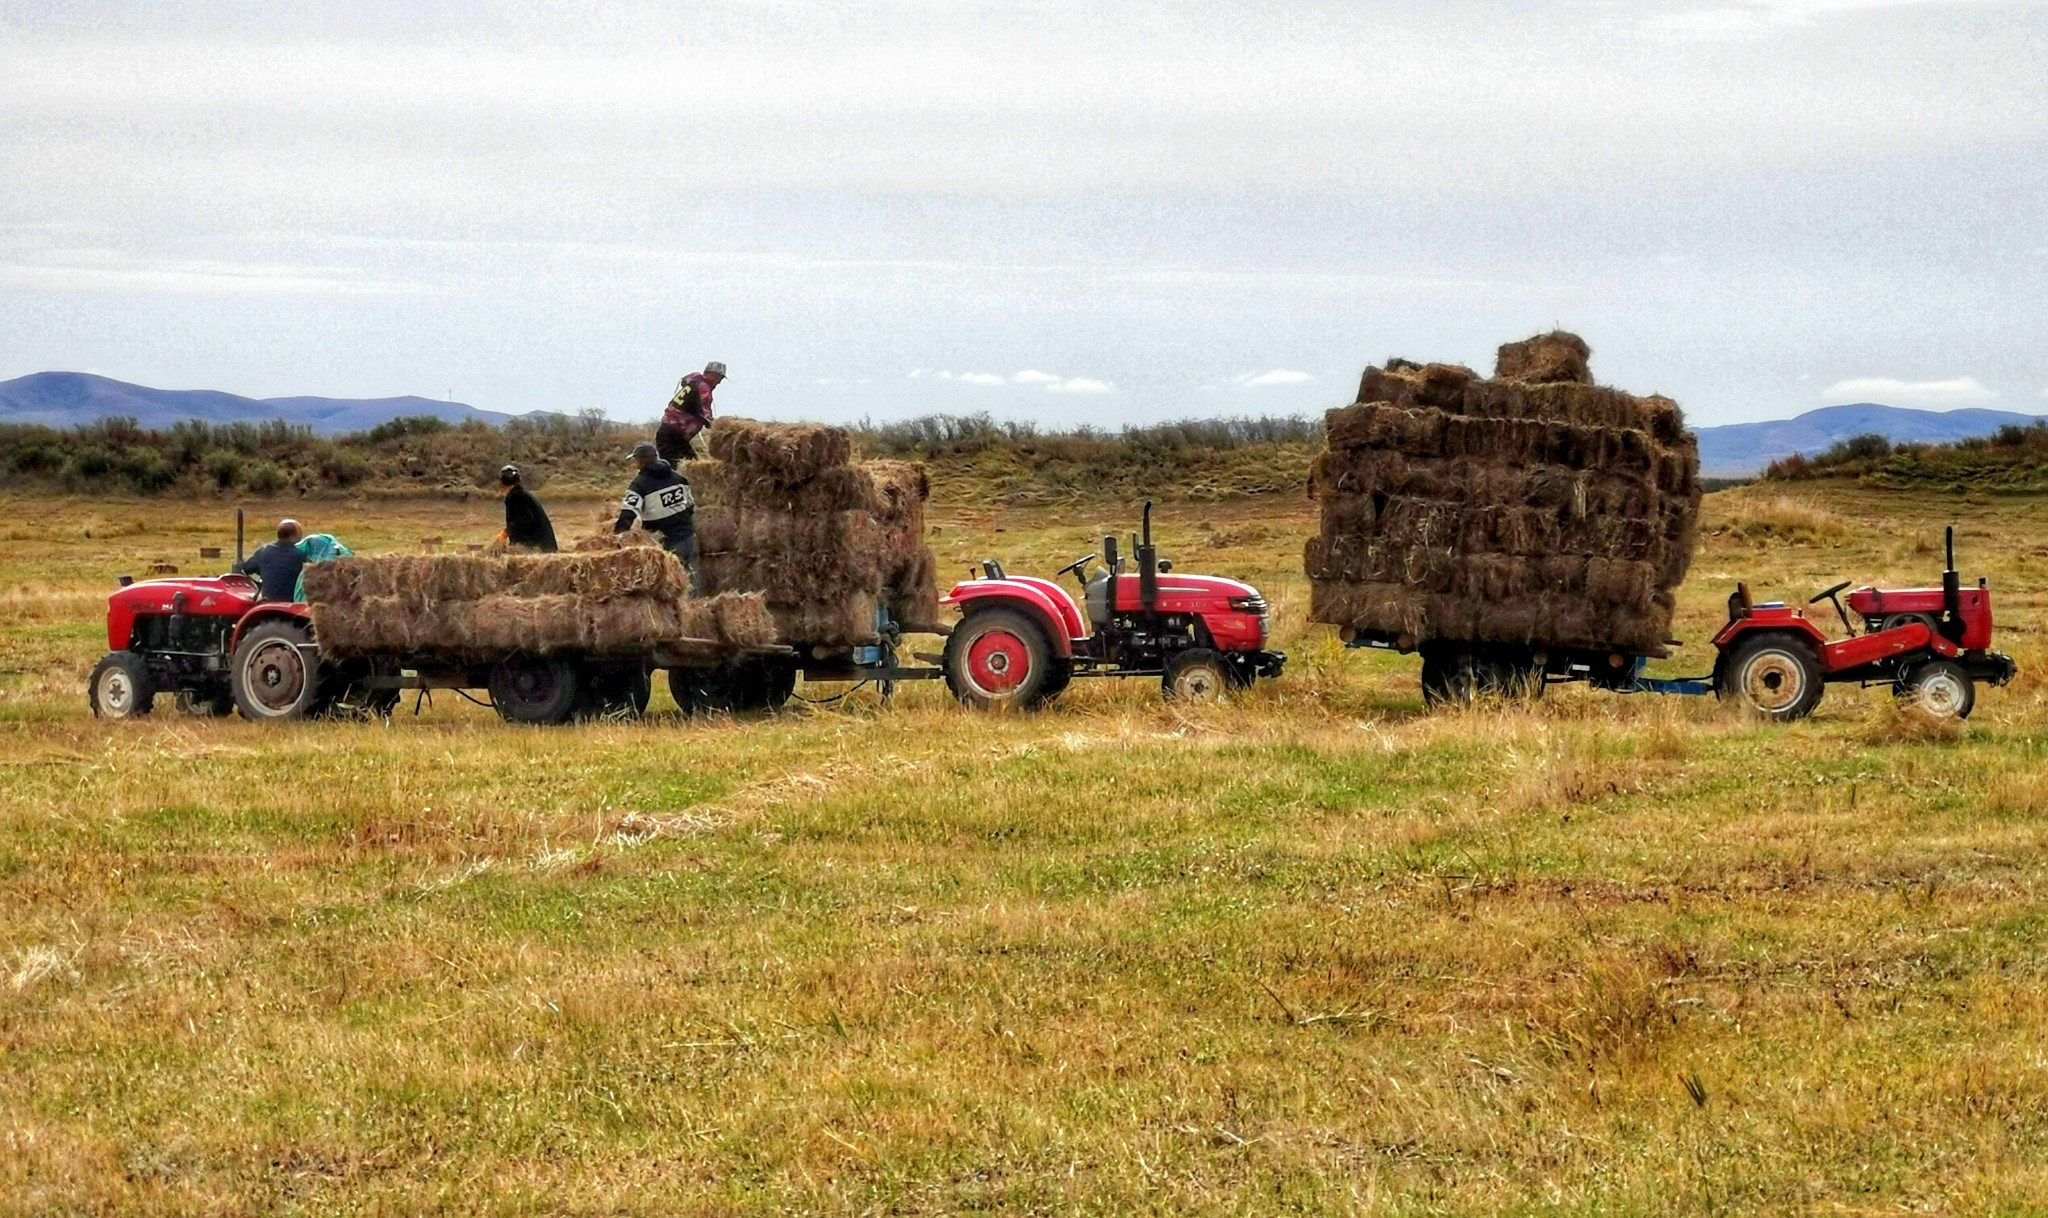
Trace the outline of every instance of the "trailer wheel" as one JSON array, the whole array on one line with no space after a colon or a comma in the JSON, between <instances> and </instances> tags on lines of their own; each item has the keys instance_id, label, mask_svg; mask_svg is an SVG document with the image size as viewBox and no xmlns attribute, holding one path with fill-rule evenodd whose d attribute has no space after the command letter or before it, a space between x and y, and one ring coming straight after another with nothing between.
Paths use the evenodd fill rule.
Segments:
<instances>
[{"instance_id":1,"label":"trailer wheel","mask_svg":"<svg viewBox=\"0 0 2048 1218\"><path fill-rule=\"evenodd\" d=\"M1807 716L1819 705L1824 691L1824 670L1812 647L1796 637L1777 633L1752 635L1736 645L1717 666L1715 677L1716 696L1724 701L1738 701L1756 713L1775 722L1790 722Z\"/></svg>"},{"instance_id":2,"label":"trailer wheel","mask_svg":"<svg viewBox=\"0 0 2048 1218\"><path fill-rule=\"evenodd\" d=\"M156 690L147 662L135 652L123 650L110 653L97 663L89 676L88 699L93 714L98 718L119 719L147 716L152 712Z\"/></svg>"},{"instance_id":3,"label":"trailer wheel","mask_svg":"<svg viewBox=\"0 0 2048 1218\"><path fill-rule=\"evenodd\" d=\"M488 675L488 689L494 705L504 719L510 722L541 725L559 724L568 720L576 708L583 683L578 664L561 657L517 657L494 664Z\"/></svg>"},{"instance_id":4,"label":"trailer wheel","mask_svg":"<svg viewBox=\"0 0 2048 1218\"><path fill-rule=\"evenodd\" d=\"M702 669L672 668L668 670L670 691L678 706L686 714L739 713L780 708L794 692L796 673L794 665L777 663L766 659L746 659L735 663Z\"/></svg>"},{"instance_id":5,"label":"trailer wheel","mask_svg":"<svg viewBox=\"0 0 2048 1218\"><path fill-rule=\"evenodd\" d=\"M651 669L642 662L609 665L594 668L587 672L581 702L581 713L596 718L637 718L644 715L651 697Z\"/></svg>"},{"instance_id":6,"label":"trailer wheel","mask_svg":"<svg viewBox=\"0 0 2048 1218\"><path fill-rule=\"evenodd\" d=\"M1515 699L1542 694L1543 673L1532 654L1518 648L1485 648L1430 645L1422 650L1421 688L1426 709L1435 710L1450 706L1467 706L1483 698Z\"/></svg>"},{"instance_id":7,"label":"trailer wheel","mask_svg":"<svg viewBox=\"0 0 2048 1218\"><path fill-rule=\"evenodd\" d=\"M234 651L231 673L231 690L237 708L244 718L254 721L288 721L309 717L322 708L322 675L320 659L312 644L310 630L300 622L270 619L249 628Z\"/></svg>"},{"instance_id":8,"label":"trailer wheel","mask_svg":"<svg viewBox=\"0 0 2048 1218\"><path fill-rule=\"evenodd\" d=\"M1221 701L1227 689L1236 685L1221 654L1209 648L1189 648L1178 653L1166 664L1162 679L1163 695L1166 700L1195 703Z\"/></svg>"},{"instance_id":9,"label":"trailer wheel","mask_svg":"<svg viewBox=\"0 0 2048 1218\"><path fill-rule=\"evenodd\" d=\"M949 635L944 656L945 679L951 692L963 704L979 708L1030 708L1049 698L1053 663L1050 644L1042 628L1025 613L1011 609L990 609L972 613Z\"/></svg>"},{"instance_id":10,"label":"trailer wheel","mask_svg":"<svg viewBox=\"0 0 2048 1218\"><path fill-rule=\"evenodd\" d=\"M1974 679L1961 665L1949 660L1930 660L1912 666L1904 672L1895 688L1895 695L1903 702L1914 706L1936 719L1967 719L1974 707Z\"/></svg>"}]
</instances>

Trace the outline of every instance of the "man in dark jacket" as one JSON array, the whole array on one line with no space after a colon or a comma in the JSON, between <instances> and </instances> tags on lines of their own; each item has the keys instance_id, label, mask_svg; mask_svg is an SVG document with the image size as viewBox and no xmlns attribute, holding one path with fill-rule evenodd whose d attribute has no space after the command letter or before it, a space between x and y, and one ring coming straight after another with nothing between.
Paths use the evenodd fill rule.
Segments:
<instances>
[{"instance_id":1,"label":"man in dark jacket","mask_svg":"<svg viewBox=\"0 0 2048 1218\"><path fill-rule=\"evenodd\" d=\"M284 519L277 526L276 540L262 546L232 569L237 573L259 579L261 601L293 601L300 573L305 563L305 556L295 547L303 535L303 529L295 519Z\"/></svg>"},{"instance_id":2,"label":"man in dark jacket","mask_svg":"<svg viewBox=\"0 0 2048 1218\"><path fill-rule=\"evenodd\" d=\"M694 496L689 484L668 461L662 459L654 445L643 441L634 448L630 457L639 469L627 492L613 530L614 534L629 531L637 517L643 529L658 536L664 548L679 558L690 573L693 590L700 587L696 572L696 547L694 535Z\"/></svg>"},{"instance_id":3,"label":"man in dark jacket","mask_svg":"<svg viewBox=\"0 0 2048 1218\"><path fill-rule=\"evenodd\" d=\"M501 537L508 546L530 549L548 553L557 552L559 547L548 516L537 498L523 486L521 472L515 464L507 464L499 471L500 482L503 487L506 525Z\"/></svg>"},{"instance_id":4,"label":"man in dark jacket","mask_svg":"<svg viewBox=\"0 0 2048 1218\"><path fill-rule=\"evenodd\" d=\"M656 433L655 444L660 458L673 464L697 456L692 440L713 422L713 392L726 376L724 363L714 361L707 364L702 373L690 373L683 378L665 411Z\"/></svg>"}]
</instances>

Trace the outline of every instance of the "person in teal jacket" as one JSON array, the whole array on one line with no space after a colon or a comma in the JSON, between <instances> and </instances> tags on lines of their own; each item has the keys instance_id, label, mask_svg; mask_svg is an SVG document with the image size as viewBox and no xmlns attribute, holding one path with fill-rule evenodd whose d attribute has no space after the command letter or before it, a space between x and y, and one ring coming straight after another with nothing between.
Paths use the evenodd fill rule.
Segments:
<instances>
[{"instance_id":1,"label":"person in teal jacket","mask_svg":"<svg viewBox=\"0 0 2048 1218\"><path fill-rule=\"evenodd\" d=\"M305 536L293 547L303 556L306 567L337 558L352 556L352 551L331 534L320 533ZM301 603L305 601L304 584L304 570L302 567L294 592L294 601Z\"/></svg>"}]
</instances>

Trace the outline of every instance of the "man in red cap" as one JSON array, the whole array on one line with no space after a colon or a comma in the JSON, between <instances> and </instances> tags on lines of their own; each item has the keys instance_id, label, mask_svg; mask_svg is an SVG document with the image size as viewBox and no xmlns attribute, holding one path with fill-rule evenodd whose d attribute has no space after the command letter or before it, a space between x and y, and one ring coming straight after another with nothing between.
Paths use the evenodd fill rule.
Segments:
<instances>
[{"instance_id":1,"label":"man in red cap","mask_svg":"<svg viewBox=\"0 0 2048 1218\"><path fill-rule=\"evenodd\" d=\"M722 362L712 361L699 373L691 373L684 377L664 413L654 441L661 459L673 464L696 457L692 441L697 434L713 423L713 391L725 378L726 369Z\"/></svg>"}]
</instances>

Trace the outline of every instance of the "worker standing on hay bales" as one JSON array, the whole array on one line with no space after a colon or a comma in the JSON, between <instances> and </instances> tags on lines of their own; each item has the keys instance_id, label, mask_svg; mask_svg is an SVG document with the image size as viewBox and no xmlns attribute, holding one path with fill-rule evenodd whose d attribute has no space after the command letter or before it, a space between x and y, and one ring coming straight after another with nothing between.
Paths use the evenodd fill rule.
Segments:
<instances>
[{"instance_id":1,"label":"worker standing on hay bales","mask_svg":"<svg viewBox=\"0 0 2048 1218\"><path fill-rule=\"evenodd\" d=\"M713 391L725 378L725 364L712 360L701 373L686 374L668 405L656 433L656 448L661 459L672 464L697 457L692 440L713 422Z\"/></svg>"},{"instance_id":2,"label":"worker standing on hay bales","mask_svg":"<svg viewBox=\"0 0 2048 1218\"><path fill-rule=\"evenodd\" d=\"M550 520L537 498L523 486L521 472L516 464L506 464L498 474L503 488L506 525L499 538L508 546L548 553L557 552L559 548Z\"/></svg>"},{"instance_id":3,"label":"worker standing on hay bales","mask_svg":"<svg viewBox=\"0 0 2048 1218\"><path fill-rule=\"evenodd\" d=\"M693 495L690 485L658 451L654 444L642 442L630 454L639 471L630 485L613 528L613 534L628 532L637 517L643 529L660 537L663 548L677 557L690 574L692 593L702 592L697 570Z\"/></svg>"},{"instance_id":4,"label":"worker standing on hay bales","mask_svg":"<svg viewBox=\"0 0 2048 1218\"><path fill-rule=\"evenodd\" d=\"M301 538L294 547L304 560L293 591L292 601L305 602L304 579L304 568L341 558L351 557L354 553L331 534L313 534Z\"/></svg>"},{"instance_id":5,"label":"worker standing on hay bales","mask_svg":"<svg viewBox=\"0 0 2048 1218\"><path fill-rule=\"evenodd\" d=\"M256 578L260 584L259 599L266 601L293 601L306 558L295 546L304 533L297 520L287 518L279 522L275 540L260 547L246 559L234 566L235 573Z\"/></svg>"}]
</instances>

